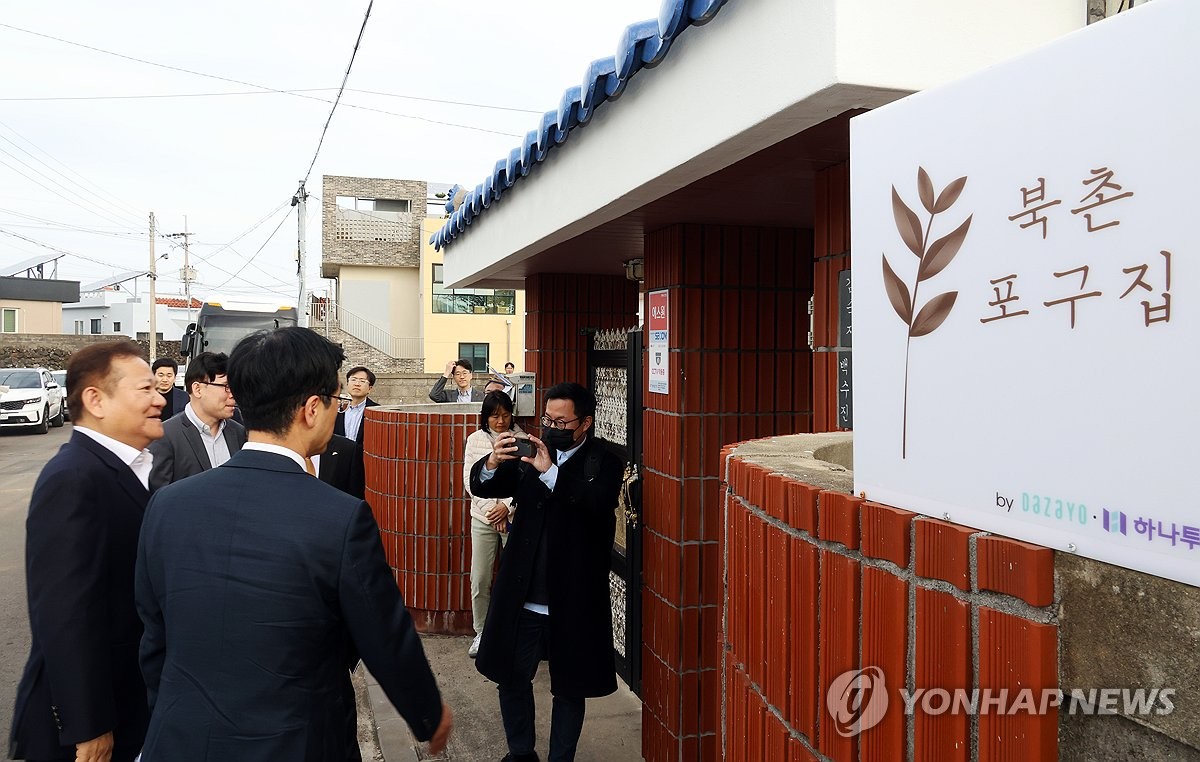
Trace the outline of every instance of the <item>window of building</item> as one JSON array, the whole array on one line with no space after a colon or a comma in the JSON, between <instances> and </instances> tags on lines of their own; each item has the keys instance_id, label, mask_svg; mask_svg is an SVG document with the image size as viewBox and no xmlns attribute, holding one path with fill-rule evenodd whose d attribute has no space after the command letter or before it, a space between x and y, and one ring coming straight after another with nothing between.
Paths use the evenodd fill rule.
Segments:
<instances>
[{"instance_id":1,"label":"window of building","mask_svg":"<svg viewBox=\"0 0 1200 762\"><path fill-rule=\"evenodd\" d=\"M114 321L113 326L113 331L116 332L120 332L121 330L121 323L118 321Z\"/></svg>"},{"instance_id":2,"label":"window of building","mask_svg":"<svg viewBox=\"0 0 1200 762\"><path fill-rule=\"evenodd\" d=\"M90 320L90 334L100 334L102 331L101 322L101 318L94 318Z\"/></svg>"},{"instance_id":3,"label":"window of building","mask_svg":"<svg viewBox=\"0 0 1200 762\"><path fill-rule=\"evenodd\" d=\"M474 372L481 373L487 373L489 357L489 344L485 343L459 343L459 357L468 360L472 365Z\"/></svg>"},{"instance_id":4,"label":"window of building","mask_svg":"<svg viewBox=\"0 0 1200 762\"><path fill-rule=\"evenodd\" d=\"M18 310L15 308L4 308L0 317L0 332L7 333L15 333L18 329Z\"/></svg>"},{"instance_id":5,"label":"window of building","mask_svg":"<svg viewBox=\"0 0 1200 762\"><path fill-rule=\"evenodd\" d=\"M443 286L443 264L433 264L432 285L432 312L442 314L502 314L511 315L515 314L515 290L473 289L448 289Z\"/></svg>"},{"instance_id":6,"label":"window of building","mask_svg":"<svg viewBox=\"0 0 1200 762\"><path fill-rule=\"evenodd\" d=\"M75 320L74 323L74 333L77 335L81 335L85 333L85 324L83 320Z\"/></svg>"},{"instance_id":7,"label":"window of building","mask_svg":"<svg viewBox=\"0 0 1200 762\"><path fill-rule=\"evenodd\" d=\"M336 196L336 206L340 209L344 209L365 212L384 212L411 213L411 201L407 199L393 199L367 198L347 196Z\"/></svg>"}]
</instances>

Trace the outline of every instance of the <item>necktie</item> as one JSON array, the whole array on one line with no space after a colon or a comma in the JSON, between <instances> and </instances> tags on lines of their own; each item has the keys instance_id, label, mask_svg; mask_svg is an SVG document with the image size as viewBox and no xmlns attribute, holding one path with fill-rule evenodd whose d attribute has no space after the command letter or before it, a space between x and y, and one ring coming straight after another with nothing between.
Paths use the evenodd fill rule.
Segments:
<instances>
[{"instance_id":1,"label":"necktie","mask_svg":"<svg viewBox=\"0 0 1200 762\"><path fill-rule=\"evenodd\" d=\"M315 477L317 474L312 460L308 457L304 457L305 469L308 474Z\"/></svg>"}]
</instances>

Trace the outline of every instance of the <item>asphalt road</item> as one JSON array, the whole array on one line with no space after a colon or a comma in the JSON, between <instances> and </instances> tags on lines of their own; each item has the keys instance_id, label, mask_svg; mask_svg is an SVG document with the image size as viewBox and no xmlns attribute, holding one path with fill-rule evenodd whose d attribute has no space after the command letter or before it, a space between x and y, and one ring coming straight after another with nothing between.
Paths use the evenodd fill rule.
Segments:
<instances>
[{"instance_id":1,"label":"asphalt road","mask_svg":"<svg viewBox=\"0 0 1200 762\"><path fill-rule=\"evenodd\" d=\"M61 428L51 428L48 434L40 435L12 429L0 429L0 733L0 752L7 752L15 693L28 652L30 639L25 593L24 560L25 520L33 487L41 468L70 436L72 428L69 423Z\"/></svg>"}]
</instances>

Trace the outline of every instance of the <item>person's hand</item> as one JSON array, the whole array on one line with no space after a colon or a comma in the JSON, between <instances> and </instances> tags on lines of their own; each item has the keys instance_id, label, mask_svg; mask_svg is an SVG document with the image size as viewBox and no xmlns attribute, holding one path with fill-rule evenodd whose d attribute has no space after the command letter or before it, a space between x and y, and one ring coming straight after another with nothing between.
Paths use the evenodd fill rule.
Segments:
<instances>
[{"instance_id":1,"label":"person's hand","mask_svg":"<svg viewBox=\"0 0 1200 762\"><path fill-rule=\"evenodd\" d=\"M443 700L442 707L442 713L441 720L435 732L428 745L428 749L431 755L439 754L446 748L453 724L453 714L449 706Z\"/></svg>"},{"instance_id":2,"label":"person's hand","mask_svg":"<svg viewBox=\"0 0 1200 762\"><path fill-rule=\"evenodd\" d=\"M498 502L486 512L485 516L488 523L494 527L503 519L507 518L508 514L508 507L506 503L502 502Z\"/></svg>"},{"instance_id":3,"label":"person's hand","mask_svg":"<svg viewBox=\"0 0 1200 762\"><path fill-rule=\"evenodd\" d=\"M456 364L455 361L449 361L446 365L444 375L447 379L451 378Z\"/></svg>"},{"instance_id":4,"label":"person's hand","mask_svg":"<svg viewBox=\"0 0 1200 762\"><path fill-rule=\"evenodd\" d=\"M111 731L93 739L76 744L76 762L110 762L113 748L113 734Z\"/></svg>"},{"instance_id":5,"label":"person's hand","mask_svg":"<svg viewBox=\"0 0 1200 762\"><path fill-rule=\"evenodd\" d=\"M492 453L488 457L486 465L489 470L494 471L505 461L514 459L517 448L516 445L516 437L510 433L504 434L497 438L493 445Z\"/></svg>"},{"instance_id":6,"label":"person's hand","mask_svg":"<svg viewBox=\"0 0 1200 762\"><path fill-rule=\"evenodd\" d=\"M553 463L546 445L537 437L530 435L528 439L535 444L536 450L534 457L523 457L521 460L530 464L541 473L547 472Z\"/></svg>"}]
</instances>

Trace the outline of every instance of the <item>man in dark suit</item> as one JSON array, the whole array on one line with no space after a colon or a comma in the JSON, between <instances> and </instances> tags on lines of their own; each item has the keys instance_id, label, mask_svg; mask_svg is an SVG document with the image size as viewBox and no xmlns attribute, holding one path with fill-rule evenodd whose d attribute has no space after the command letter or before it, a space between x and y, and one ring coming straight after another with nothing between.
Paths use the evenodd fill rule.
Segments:
<instances>
[{"instance_id":1,"label":"man in dark suit","mask_svg":"<svg viewBox=\"0 0 1200 762\"><path fill-rule=\"evenodd\" d=\"M482 402L484 394L482 390L472 388L473 370L472 364L467 359L459 359L447 363L443 376L438 378L429 394L429 398L433 401L439 403L472 402ZM450 389L446 388L447 381L453 379L455 387Z\"/></svg>"},{"instance_id":2,"label":"man in dark suit","mask_svg":"<svg viewBox=\"0 0 1200 762\"><path fill-rule=\"evenodd\" d=\"M358 449L355 442L345 437L334 434L324 452L313 457L320 480L346 493L363 499L361 475L356 472L361 468Z\"/></svg>"},{"instance_id":3,"label":"man in dark suit","mask_svg":"<svg viewBox=\"0 0 1200 762\"><path fill-rule=\"evenodd\" d=\"M178 366L174 358L161 357L155 360L151 367L155 380L157 390L164 397L164 404L161 415L162 420L166 420L181 412L188 401L188 395L186 391L175 385Z\"/></svg>"},{"instance_id":4,"label":"man in dark suit","mask_svg":"<svg viewBox=\"0 0 1200 762\"><path fill-rule=\"evenodd\" d=\"M144 448L161 435L163 397L156 391L154 378L137 345L126 341L90 345L72 355L67 366L68 405L75 428L71 438L44 467L34 487L26 527L26 581L31 634L31 653L17 691L10 747L12 757L33 760L108 760L130 762L141 749L148 719L145 688L138 666L138 643L143 629L134 607L133 582L136 545L149 493L147 487L152 455Z\"/></svg>"},{"instance_id":5,"label":"man in dark suit","mask_svg":"<svg viewBox=\"0 0 1200 762\"><path fill-rule=\"evenodd\" d=\"M185 382L191 399L181 413L165 421L163 425L164 436L152 444L149 451L155 456L150 478L150 487L153 492L166 485L221 465L240 449L247 439L244 427L232 419L236 404L227 381L227 355L204 351L193 358L186 371Z\"/></svg>"},{"instance_id":6,"label":"man in dark suit","mask_svg":"<svg viewBox=\"0 0 1200 762\"><path fill-rule=\"evenodd\" d=\"M238 343L229 359L229 380L246 420L249 442L223 466L162 488L150 501L139 542L135 586L137 606L146 628L141 647L141 662L152 714L143 752L149 762L271 762L291 760L343 762L352 744L347 718L352 697L347 656L353 646L419 740L429 740L433 754L444 748L452 722L383 552L379 531L368 505L318 480L310 456L327 450L337 413L341 349L311 330L293 327L255 333Z\"/></svg>"},{"instance_id":7,"label":"man in dark suit","mask_svg":"<svg viewBox=\"0 0 1200 762\"><path fill-rule=\"evenodd\" d=\"M357 461L349 491L356 496L363 497L365 492L364 436L365 428L365 409L379 404L368 396L377 381L376 375L369 369L364 366L355 366L346 373L346 389L351 401L340 405L334 429L335 434L349 438L356 443L355 457Z\"/></svg>"},{"instance_id":8,"label":"man in dark suit","mask_svg":"<svg viewBox=\"0 0 1200 762\"><path fill-rule=\"evenodd\" d=\"M491 453L472 466L470 492L477 497L512 497L519 506L498 570L476 662L477 670L498 685L499 703L509 751L504 760L536 760L532 681L542 658L549 661L553 701L549 746L549 760L572 760L584 720L586 698L607 695L617 690L613 664L609 577L610 556L615 529L614 513L623 472L621 461L591 434L596 404L594 393L577 383L562 383L547 390L541 438L530 437L536 448L534 456L517 458L514 436L498 436Z\"/></svg>"}]
</instances>

